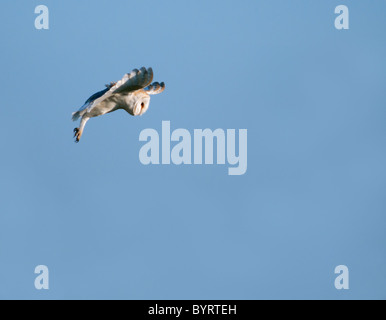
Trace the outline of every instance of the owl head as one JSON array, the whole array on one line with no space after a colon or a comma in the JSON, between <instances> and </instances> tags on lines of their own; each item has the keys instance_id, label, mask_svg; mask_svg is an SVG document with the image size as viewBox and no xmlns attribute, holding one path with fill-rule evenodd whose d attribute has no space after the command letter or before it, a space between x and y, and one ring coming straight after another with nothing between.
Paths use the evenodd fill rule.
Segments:
<instances>
[{"instance_id":1,"label":"owl head","mask_svg":"<svg viewBox=\"0 0 386 320\"><path fill-rule=\"evenodd\" d=\"M165 89L165 85L162 81L162 83L154 82L154 83L150 85L142 90L138 90L135 94L133 113L134 116L142 115L148 110L150 102L150 95L154 95L162 93Z\"/></svg>"}]
</instances>

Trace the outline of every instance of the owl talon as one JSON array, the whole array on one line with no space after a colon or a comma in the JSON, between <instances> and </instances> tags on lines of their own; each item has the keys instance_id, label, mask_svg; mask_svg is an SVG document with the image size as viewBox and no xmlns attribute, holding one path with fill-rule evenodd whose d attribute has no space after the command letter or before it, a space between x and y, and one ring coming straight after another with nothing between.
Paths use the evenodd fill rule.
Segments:
<instances>
[{"instance_id":1,"label":"owl talon","mask_svg":"<svg viewBox=\"0 0 386 320\"><path fill-rule=\"evenodd\" d=\"M78 143L82 134L82 132L77 128L75 128L74 131L74 137L76 138L75 141L77 143Z\"/></svg>"}]
</instances>

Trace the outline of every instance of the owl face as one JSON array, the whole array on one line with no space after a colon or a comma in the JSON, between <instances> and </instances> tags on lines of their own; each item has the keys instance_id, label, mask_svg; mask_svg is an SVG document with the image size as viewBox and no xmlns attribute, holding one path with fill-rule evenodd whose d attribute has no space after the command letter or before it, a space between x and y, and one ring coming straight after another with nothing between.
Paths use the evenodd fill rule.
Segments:
<instances>
[{"instance_id":1,"label":"owl face","mask_svg":"<svg viewBox=\"0 0 386 320\"><path fill-rule=\"evenodd\" d=\"M138 116L143 114L148 110L150 102L150 95L143 91L137 91L132 94L128 95L125 100L126 100L123 106L124 109L134 116Z\"/></svg>"},{"instance_id":2,"label":"owl face","mask_svg":"<svg viewBox=\"0 0 386 320\"><path fill-rule=\"evenodd\" d=\"M150 102L150 97L148 94L144 93L140 93L135 101L133 112L135 116L140 115L142 115L148 110Z\"/></svg>"}]
</instances>

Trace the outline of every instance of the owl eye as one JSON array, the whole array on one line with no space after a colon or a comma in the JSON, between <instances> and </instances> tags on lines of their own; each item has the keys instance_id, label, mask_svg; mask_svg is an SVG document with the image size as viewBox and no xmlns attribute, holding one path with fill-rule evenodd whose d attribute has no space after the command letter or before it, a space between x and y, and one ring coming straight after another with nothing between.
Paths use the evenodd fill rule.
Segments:
<instances>
[{"instance_id":1,"label":"owl eye","mask_svg":"<svg viewBox=\"0 0 386 320\"><path fill-rule=\"evenodd\" d=\"M141 108L144 108L145 105L143 101L141 104Z\"/></svg>"}]
</instances>

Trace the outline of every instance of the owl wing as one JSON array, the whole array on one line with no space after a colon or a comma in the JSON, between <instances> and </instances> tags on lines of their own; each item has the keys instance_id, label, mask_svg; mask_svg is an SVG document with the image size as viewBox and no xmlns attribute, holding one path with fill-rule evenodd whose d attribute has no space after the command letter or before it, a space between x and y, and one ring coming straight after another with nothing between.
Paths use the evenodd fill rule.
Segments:
<instances>
[{"instance_id":1,"label":"owl wing","mask_svg":"<svg viewBox=\"0 0 386 320\"><path fill-rule=\"evenodd\" d=\"M98 92L94 94L89 98L87 100L84 104L78 111L73 113L72 116L72 120L75 121L81 116L90 110L91 110L91 108L97 104L93 103L98 99L102 97L108 92L110 88L108 86L107 88Z\"/></svg>"},{"instance_id":2,"label":"owl wing","mask_svg":"<svg viewBox=\"0 0 386 320\"><path fill-rule=\"evenodd\" d=\"M135 68L131 73L123 75L125 76L113 86L109 89L115 93L126 93L137 90L142 89L146 87L150 84L153 79L153 72L152 68L147 68L143 67L139 70Z\"/></svg>"},{"instance_id":3,"label":"owl wing","mask_svg":"<svg viewBox=\"0 0 386 320\"><path fill-rule=\"evenodd\" d=\"M165 89L165 84L164 82L158 83L159 82L155 82L148 86L149 87L144 88L144 91L148 93L150 95L154 95L162 93Z\"/></svg>"}]
</instances>

